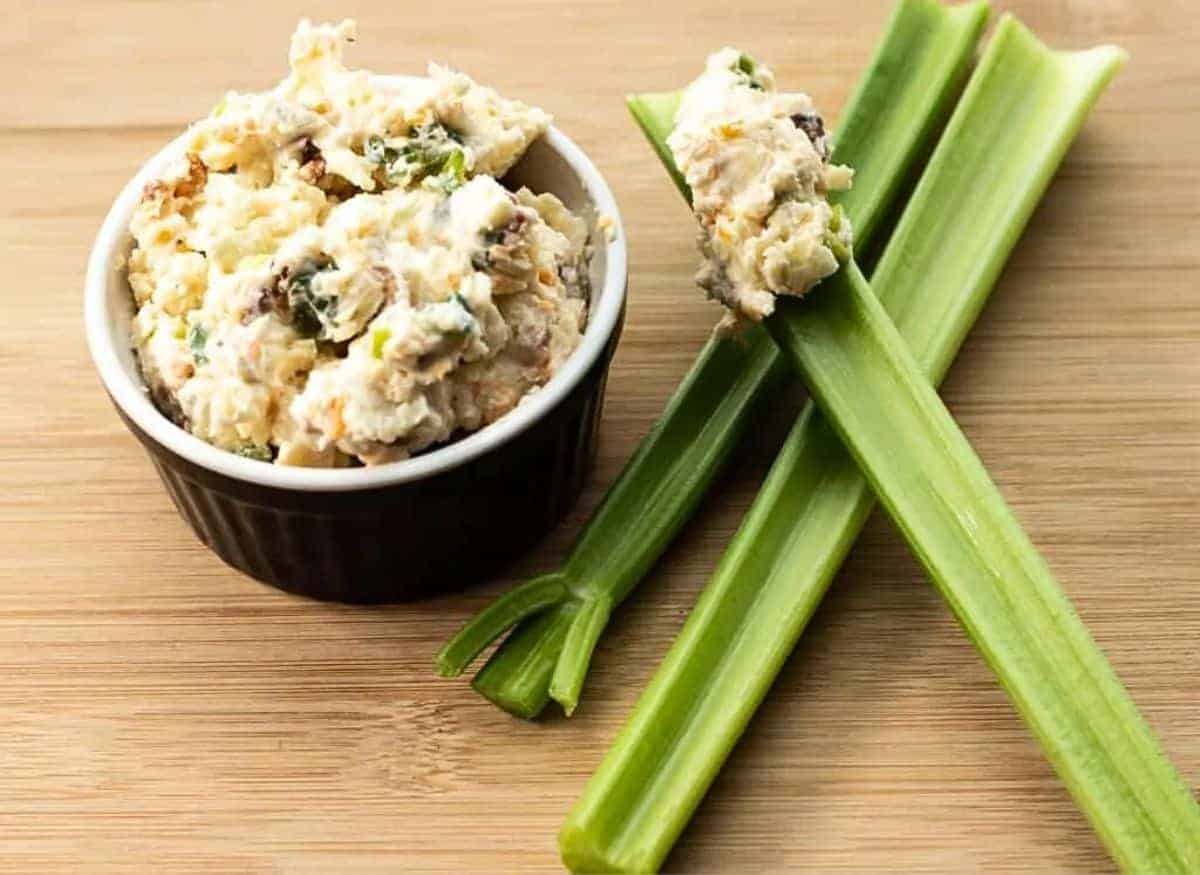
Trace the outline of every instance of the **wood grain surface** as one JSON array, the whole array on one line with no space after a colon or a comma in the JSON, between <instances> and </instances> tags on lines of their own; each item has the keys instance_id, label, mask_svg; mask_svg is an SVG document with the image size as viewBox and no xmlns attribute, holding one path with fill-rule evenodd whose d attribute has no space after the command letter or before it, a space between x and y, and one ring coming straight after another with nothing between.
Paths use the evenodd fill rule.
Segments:
<instances>
[{"instance_id":1,"label":"wood grain surface","mask_svg":"<svg viewBox=\"0 0 1200 875\"><path fill-rule=\"evenodd\" d=\"M557 827L662 656L755 493L795 405L783 402L601 642L578 715L525 725L430 670L433 651L463 620L522 575L551 566L660 410L718 314L691 288L693 227L678 197L624 112L623 93L683 83L711 49L734 42L775 63L782 84L806 88L833 117L880 35L889 1L395 3L6 1L0 37L0 245L7 271L0 339L0 869L173 871L555 870ZM84 258L111 198L145 158L230 88L261 89L283 75L287 37L299 15L360 19L352 60L380 71L415 72L432 56L551 111L609 175L624 214L632 257L628 327L613 368L595 478L569 522L508 575L457 596L379 610L316 604L279 593L229 570L198 544L176 515L142 452L117 421L91 369L81 327ZM1200 28L1193 2L1026 0L1005 4L1058 47L1117 40L1134 58L1096 109L1020 245L943 391L950 405L1192 787L1200 781L1200 361ZM873 519L804 639L668 863L673 871L1105 871L1110 863L1026 731L885 518Z\"/></svg>"}]
</instances>

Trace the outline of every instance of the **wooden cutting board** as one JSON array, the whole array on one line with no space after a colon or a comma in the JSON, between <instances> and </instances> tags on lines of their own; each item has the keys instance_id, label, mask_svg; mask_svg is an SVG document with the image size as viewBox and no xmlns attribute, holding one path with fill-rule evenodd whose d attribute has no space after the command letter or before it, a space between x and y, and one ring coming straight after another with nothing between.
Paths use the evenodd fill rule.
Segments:
<instances>
[{"instance_id":1,"label":"wooden cutting board","mask_svg":"<svg viewBox=\"0 0 1200 875\"><path fill-rule=\"evenodd\" d=\"M556 869L556 829L662 656L755 493L795 401L783 402L602 642L576 717L521 724L429 669L433 650L463 620L522 575L551 567L686 370L717 314L691 287L693 230L684 208L623 109L624 92L676 86L694 75L707 51L734 42L773 62L784 85L805 88L834 117L881 32L889 2L609 2L311 3L99 0L10 3L0 35L0 242L6 277L0 347L0 866L8 871L121 869L522 871ZM118 422L93 375L82 337L80 302L85 255L112 196L145 158L230 88L264 88L283 75L287 36L299 16L358 15L362 33L351 60L380 71L415 72L432 56L551 111L609 175L624 214L632 257L628 326L612 374L596 475L570 522L509 575L464 594L408 606L372 610L311 603L273 591L224 567L185 530L139 448ZM944 389L948 402L1193 788L1200 779L1200 33L1192 2L1025 0L1007 5L1058 47L1117 40L1134 55L1070 153ZM668 862L674 871L1103 871L1111 864L1025 730L886 520L873 520L781 678Z\"/></svg>"}]
</instances>

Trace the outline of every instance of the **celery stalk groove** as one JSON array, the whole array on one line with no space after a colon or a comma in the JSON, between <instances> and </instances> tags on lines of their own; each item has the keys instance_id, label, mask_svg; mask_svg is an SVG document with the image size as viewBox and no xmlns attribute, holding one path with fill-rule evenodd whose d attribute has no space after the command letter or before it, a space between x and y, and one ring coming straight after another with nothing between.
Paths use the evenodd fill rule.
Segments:
<instances>
[{"instance_id":1,"label":"celery stalk groove","mask_svg":"<svg viewBox=\"0 0 1200 875\"><path fill-rule=\"evenodd\" d=\"M588 870L649 871L660 864L790 652L869 511L872 497L866 483L819 414L809 407L798 421L753 507L681 634L565 825L559 840L567 864ZM1041 193L1091 105L1124 59L1119 49L1052 54L1013 20L1003 21L875 271L874 288L895 323L887 349L906 341L915 355L902 374L913 385L918 365L936 382L940 380ZM1040 578L1030 589L1052 609L998 603L1006 587L983 585L963 619L1119 863L1130 870L1184 871L1197 866L1198 811L1040 559L1032 563ZM853 267L816 293L823 306L862 307L875 322L888 321ZM892 409L895 386L885 378L867 403L839 400L874 418L875 459L880 460L899 430L878 412ZM1000 501L998 509L1005 542L1027 558L1032 549ZM823 318L815 312L793 322L786 317L774 325L791 353L808 338L789 330ZM837 362L809 349L829 371L823 378L851 395L861 390ZM1048 619L1066 624L1067 651L1038 641ZM1083 667L1098 679L1076 691L1074 669ZM922 413L933 391L916 379ZM1021 675L1031 647L1041 661ZM942 577L942 587L955 603L954 580ZM955 519L952 505L934 503L934 510ZM1088 725L1091 706L1100 710L1099 727ZM984 474L983 494L998 498ZM858 422L842 423L847 433L862 427ZM1053 677L1039 687L1038 669ZM970 228L957 220L970 209ZM854 282L849 296L837 285ZM806 308L788 301L785 310Z\"/></svg>"},{"instance_id":2,"label":"celery stalk groove","mask_svg":"<svg viewBox=\"0 0 1200 875\"><path fill-rule=\"evenodd\" d=\"M445 676L459 675L491 642L513 629L475 678L475 689L514 715L531 719L553 698L570 714L575 708L594 647L612 609L629 594L688 519L752 419L759 400L786 375L787 367L766 331L757 326L741 339L711 338L662 415L586 525L560 572L550 575L564 585L556 605L545 603L545 576L515 588L465 626L439 653L436 667ZM930 0L900 0L882 42L848 106L834 148L834 160L857 167L855 186L841 198L862 247L875 237L891 203L936 136L967 73L973 48L986 20L987 6L980 2L947 9ZM643 95L630 101L632 113L652 142L660 142L673 123L678 94ZM677 175L676 183L687 197L686 186Z\"/></svg>"}]
</instances>

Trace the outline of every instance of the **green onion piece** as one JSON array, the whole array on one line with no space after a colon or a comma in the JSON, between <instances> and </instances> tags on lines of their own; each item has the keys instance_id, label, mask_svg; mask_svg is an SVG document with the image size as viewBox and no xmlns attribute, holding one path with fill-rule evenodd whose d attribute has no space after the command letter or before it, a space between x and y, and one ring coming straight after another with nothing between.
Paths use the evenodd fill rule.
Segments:
<instances>
[{"instance_id":1,"label":"green onion piece","mask_svg":"<svg viewBox=\"0 0 1200 875\"><path fill-rule=\"evenodd\" d=\"M447 195L463 185L466 181L465 152L461 149L453 149L446 158L438 175L439 186Z\"/></svg>"},{"instance_id":2,"label":"green onion piece","mask_svg":"<svg viewBox=\"0 0 1200 875\"><path fill-rule=\"evenodd\" d=\"M206 364L208 360L205 350L208 338L208 330L202 325L197 323L192 325L187 332L187 342L195 363L198 366Z\"/></svg>"},{"instance_id":3,"label":"green onion piece","mask_svg":"<svg viewBox=\"0 0 1200 875\"><path fill-rule=\"evenodd\" d=\"M382 359L385 346L392 336L391 330L387 328L380 328L374 330L372 334L372 354L375 359Z\"/></svg>"},{"instance_id":4,"label":"green onion piece","mask_svg":"<svg viewBox=\"0 0 1200 875\"><path fill-rule=\"evenodd\" d=\"M690 516L753 418L755 408L787 374L778 350L762 327L753 327L739 339L711 337L656 424L584 528L562 570L572 608L552 611L554 620L528 619L499 647L475 679L475 688L506 711L528 719L539 714L553 694L567 712L574 711L603 619L635 587ZM865 249L902 186L902 179L914 173L953 105L988 12L983 2L946 9L932 0L900 0L865 78L844 114L843 131L835 141L833 161L863 168L841 204L856 230L856 246ZM680 96L674 93L629 97L630 111L666 162L671 157L663 141L671 129ZM466 667L445 659L446 651L462 652L458 638L476 639L474 619L446 647L436 661L440 672L452 676ZM905 112L878 113L880 106L904 106ZM677 173L673 174L680 191L688 198L687 185ZM880 151L889 153L889 160L872 160ZM569 627L578 622L581 628L568 636ZM580 606L591 606L580 620Z\"/></svg>"},{"instance_id":5,"label":"green onion piece","mask_svg":"<svg viewBox=\"0 0 1200 875\"><path fill-rule=\"evenodd\" d=\"M257 444L249 444L236 450L236 454L243 457L269 463L273 461L273 453L270 446Z\"/></svg>"},{"instance_id":6,"label":"green onion piece","mask_svg":"<svg viewBox=\"0 0 1200 875\"><path fill-rule=\"evenodd\" d=\"M567 864L586 870L650 871L660 864L791 651L871 509L873 495L827 423L810 405L797 423L750 512L676 642L562 830L560 844ZM1122 51L1107 47L1080 53L1051 53L1014 20L1004 19L879 263L873 285L920 366L939 382L1051 176L1095 99L1124 60ZM1086 710L1067 715L1077 733L1048 734L1060 769L1117 858L1125 868L1164 872L1196 867L1196 812L1190 799L1054 583L1045 577L1052 603L1065 610L1083 658L1065 653L1067 673L1055 674L1045 662L1025 665L1025 683L1055 699L1053 685L1066 680ZM1133 785L1115 788L1118 799L1091 793L1105 790L1105 760L1088 760L1097 751L1120 756L1164 795L1137 800L1125 795ZM976 616L1003 646L1050 616L1019 598L1015 608L1035 613L1030 626L1008 606L989 605ZM1115 702L1122 716L1101 726L1119 735L1115 744L1091 745L1087 717ZM1075 692L1075 669L1098 658L1102 682ZM877 420L896 403L890 387L862 409ZM887 435L876 433L881 445L891 447L899 430L889 423ZM1001 664L1033 640L1028 637L1001 657ZM1051 685L1038 688L1037 670L1048 671ZM839 291L817 289L820 301ZM1135 742L1122 748L1124 728ZM970 225L954 219L969 212Z\"/></svg>"}]
</instances>

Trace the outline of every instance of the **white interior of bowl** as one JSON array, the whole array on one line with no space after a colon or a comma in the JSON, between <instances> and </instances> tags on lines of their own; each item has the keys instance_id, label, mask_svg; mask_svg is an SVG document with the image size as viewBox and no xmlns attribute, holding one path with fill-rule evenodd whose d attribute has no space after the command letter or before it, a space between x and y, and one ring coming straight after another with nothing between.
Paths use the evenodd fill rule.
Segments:
<instances>
[{"instance_id":1,"label":"white interior of bowl","mask_svg":"<svg viewBox=\"0 0 1200 875\"><path fill-rule=\"evenodd\" d=\"M592 219L601 214L613 220L611 240L593 227L592 290L587 326L579 347L551 380L502 419L453 443L406 460L373 467L344 469L311 469L264 464L221 450L187 433L162 415L151 402L134 356L131 339L132 298L124 267L132 242L127 226L146 183L156 178L185 145L182 135L153 157L118 195L100 230L89 259L85 289L85 321L89 348L103 383L119 407L152 438L190 461L219 473L258 484L293 489L335 491L372 488L424 478L463 463L515 437L560 402L571 391L603 351L617 324L625 295L627 267L623 227L613 194L595 166L577 145L553 126L526 154L506 179L539 192L553 192L571 209ZM408 81L407 77L378 76L377 81L384 87Z\"/></svg>"}]
</instances>

